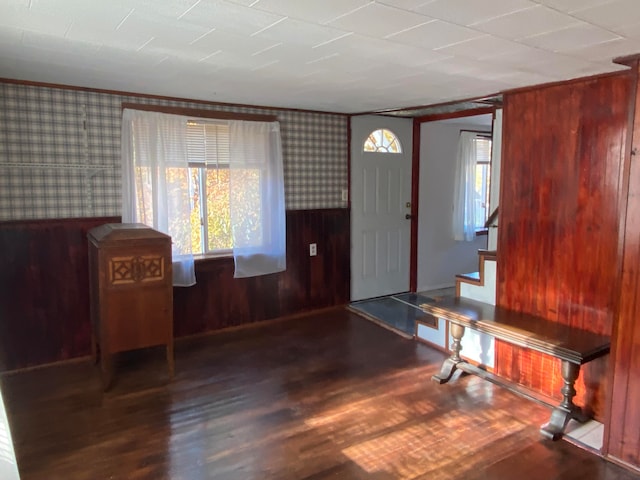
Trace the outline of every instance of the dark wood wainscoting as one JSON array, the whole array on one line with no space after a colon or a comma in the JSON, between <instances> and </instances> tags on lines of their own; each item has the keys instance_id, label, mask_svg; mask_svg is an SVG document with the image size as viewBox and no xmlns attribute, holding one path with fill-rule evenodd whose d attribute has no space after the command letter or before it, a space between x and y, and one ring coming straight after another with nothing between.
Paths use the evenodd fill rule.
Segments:
<instances>
[{"instance_id":1,"label":"dark wood wainscoting","mask_svg":"<svg viewBox=\"0 0 640 480\"><path fill-rule=\"evenodd\" d=\"M602 334L610 334L613 324L621 257L619 223L623 194L621 174L625 152L631 83L631 74L616 75L518 92L505 95L501 194L497 301L500 306L532 314ZM557 396L561 385L559 365L552 359L500 343L497 347L497 373L546 394ZM603 413L606 363L598 361L586 368L577 401L589 404L599 416ZM585 390L592 395L585 399Z\"/></svg>"},{"instance_id":2,"label":"dark wood wainscoting","mask_svg":"<svg viewBox=\"0 0 640 480\"><path fill-rule=\"evenodd\" d=\"M73 219L0 222L0 371L47 363L90 354L88 262L87 231L105 223L120 222L120 217L102 217L98 218L77 218Z\"/></svg>"},{"instance_id":3,"label":"dark wood wainscoting","mask_svg":"<svg viewBox=\"0 0 640 480\"><path fill-rule=\"evenodd\" d=\"M242 279L233 279L234 263L232 258L210 259L196 262L196 285L188 288L174 288L175 336L190 335L294 314L321 308L349 303L350 292L350 218L348 209L328 209L324 210L303 210L287 211L287 270L281 273ZM317 243L317 256L309 257L309 243Z\"/></svg>"},{"instance_id":4,"label":"dark wood wainscoting","mask_svg":"<svg viewBox=\"0 0 640 480\"><path fill-rule=\"evenodd\" d=\"M89 290L88 285L87 231L104 223L118 222L119 218L93 218L0 222L0 372L84 356L90 354ZM176 336L190 335L347 303L350 295L350 218L348 209L287 211L287 272L246 279L233 279L233 259L225 258L200 261L196 266L197 283L194 287L174 289L174 327ZM318 256L309 258L309 243L317 243Z\"/></svg>"}]
</instances>

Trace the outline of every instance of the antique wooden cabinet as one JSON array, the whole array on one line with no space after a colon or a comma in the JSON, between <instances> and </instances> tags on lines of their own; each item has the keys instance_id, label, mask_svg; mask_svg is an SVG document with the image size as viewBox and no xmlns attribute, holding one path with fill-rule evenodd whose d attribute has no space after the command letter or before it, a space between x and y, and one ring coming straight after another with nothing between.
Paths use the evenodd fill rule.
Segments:
<instances>
[{"instance_id":1,"label":"antique wooden cabinet","mask_svg":"<svg viewBox=\"0 0 640 480\"><path fill-rule=\"evenodd\" d=\"M104 388L108 389L112 378L112 355L119 352L160 345L166 346L169 375L173 376L173 303L171 237L141 224L104 224L88 232L92 333L92 352L96 361L100 359Z\"/></svg>"}]
</instances>

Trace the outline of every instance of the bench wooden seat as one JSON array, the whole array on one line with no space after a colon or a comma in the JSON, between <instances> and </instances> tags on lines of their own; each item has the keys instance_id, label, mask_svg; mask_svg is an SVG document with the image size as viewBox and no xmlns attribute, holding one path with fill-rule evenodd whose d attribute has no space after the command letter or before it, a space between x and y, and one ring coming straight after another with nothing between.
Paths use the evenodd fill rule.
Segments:
<instances>
[{"instance_id":1,"label":"bench wooden seat","mask_svg":"<svg viewBox=\"0 0 640 480\"><path fill-rule=\"evenodd\" d=\"M611 338L581 329L553 322L537 316L521 313L466 298L454 297L437 302L420 304L421 309L427 313L450 322L450 332L453 339L452 355L444 361L440 371L432 380L442 384L449 381L456 369L474 371L466 368L466 362L460 357L461 341L466 328L478 331L508 343L531 349L552 356L561 360L564 385L561 390L564 399L552 412L550 421L541 427L541 432L545 437L555 440L561 438L568 421L573 418L584 423L587 419L580 408L572 402L576 392L574 387L581 365L609 353Z\"/></svg>"}]
</instances>

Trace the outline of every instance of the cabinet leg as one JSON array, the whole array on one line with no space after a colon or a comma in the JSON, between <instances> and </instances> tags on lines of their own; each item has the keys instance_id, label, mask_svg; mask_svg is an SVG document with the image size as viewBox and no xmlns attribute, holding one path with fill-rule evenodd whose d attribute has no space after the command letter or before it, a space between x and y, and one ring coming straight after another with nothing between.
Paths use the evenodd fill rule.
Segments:
<instances>
[{"instance_id":1,"label":"cabinet leg","mask_svg":"<svg viewBox=\"0 0 640 480\"><path fill-rule=\"evenodd\" d=\"M168 369L169 377L173 379L175 371L174 358L174 349L173 342L171 342L166 346L166 350Z\"/></svg>"},{"instance_id":2,"label":"cabinet leg","mask_svg":"<svg viewBox=\"0 0 640 480\"><path fill-rule=\"evenodd\" d=\"M460 354L462 348L461 344L461 340L464 334L465 327L454 323L450 323L449 330L453 338L453 342L451 346L452 352L451 356L443 362L440 372L432 377L432 380L440 384L448 382L451 378L457 367L462 361Z\"/></svg>"},{"instance_id":3,"label":"cabinet leg","mask_svg":"<svg viewBox=\"0 0 640 480\"><path fill-rule=\"evenodd\" d=\"M98 350L97 341L95 333L92 332L91 337L91 352L92 360L94 364L97 364L98 360Z\"/></svg>"},{"instance_id":4,"label":"cabinet leg","mask_svg":"<svg viewBox=\"0 0 640 480\"><path fill-rule=\"evenodd\" d=\"M561 371L564 383L561 392L563 396L563 400L558 406L553 409L549 422L541 427L540 432L544 437L554 441L562 438L564 431L569 420L574 419L582 423L588 420L588 416L584 415L581 409L573 403L573 397L577 394L574 385L580 370L580 365L563 360Z\"/></svg>"}]
</instances>

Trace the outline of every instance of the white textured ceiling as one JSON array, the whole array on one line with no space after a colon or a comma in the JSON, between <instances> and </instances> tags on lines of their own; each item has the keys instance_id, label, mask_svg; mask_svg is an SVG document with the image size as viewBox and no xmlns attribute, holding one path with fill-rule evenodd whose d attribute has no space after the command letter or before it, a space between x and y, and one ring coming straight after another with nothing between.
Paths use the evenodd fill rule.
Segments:
<instances>
[{"instance_id":1,"label":"white textured ceiling","mask_svg":"<svg viewBox=\"0 0 640 480\"><path fill-rule=\"evenodd\" d=\"M507 89L611 71L623 68L611 63L612 57L640 53L640 0L154 0L0 0L0 77L226 102L313 109L348 113L430 104L497 93Z\"/></svg>"}]
</instances>

